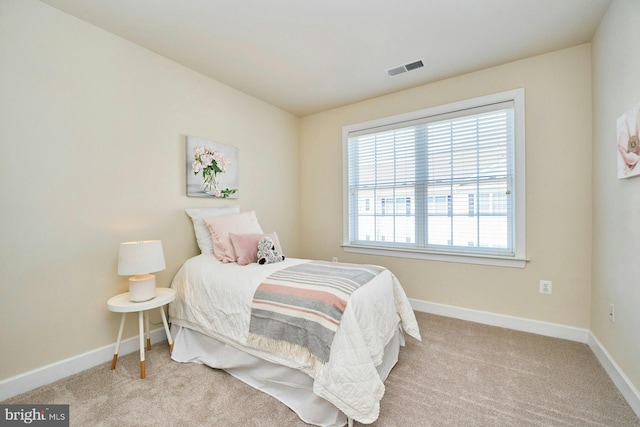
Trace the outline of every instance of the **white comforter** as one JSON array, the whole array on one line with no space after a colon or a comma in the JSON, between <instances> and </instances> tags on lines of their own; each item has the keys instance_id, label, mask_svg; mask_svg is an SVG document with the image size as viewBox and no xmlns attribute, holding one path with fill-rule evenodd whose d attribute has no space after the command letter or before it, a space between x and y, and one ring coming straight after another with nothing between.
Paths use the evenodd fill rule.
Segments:
<instances>
[{"instance_id":1,"label":"white comforter","mask_svg":"<svg viewBox=\"0 0 640 427\"><path fill-rule=\"evenodd\" d=\"M399 321L406 332L417 339L421 339L415 317L405 293L394 275L387 270L375 278L373 282L358 289L351 296L334 339L328 363L315 369L301 360L267 353L247 345L252 298L257 287L263 279L277 270L308 261L290 258L280 263L264 265L254 264L243 266L236 264L222 264L209 255L200 255L186 261L174 278L171 286L177 291L176 300L170 304L169 311L172 323L195 330L269 361L303 371L314 379L314 393L331 402L349 417L363 423L371 423L378 418L380 400L384 392L384 386L376 370L376 366L381 363L384 347L395 332Z\"/></svg>"}]
</instances>

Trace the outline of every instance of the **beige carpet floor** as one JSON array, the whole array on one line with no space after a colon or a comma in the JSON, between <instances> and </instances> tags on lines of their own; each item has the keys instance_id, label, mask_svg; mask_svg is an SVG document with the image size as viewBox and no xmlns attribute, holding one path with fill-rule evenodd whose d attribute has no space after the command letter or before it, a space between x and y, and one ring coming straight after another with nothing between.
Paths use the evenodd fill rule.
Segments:
<instances>
[{"instance_id":1,"label":"beige carpet floor","mask_svg":"<svg viewBox=\"0 0 640 427\"><path fill-rule=\"evenodd\" d=\"M407 337L407 345L401 351L399 361L387 380L379 420L371 425L388 427L431 426L640 426L640 422L588 347L582 344L417 312L423 343ZM273 398L255 390L223 372L194 364L181 364L170 360L165 342L154 345L147 357L147 378L140 381L138 353L120 357L116 371L111 371L106 363L1 403L70 404L71 426L306 426L293 412Z\"/></svg>"}]
</instances>

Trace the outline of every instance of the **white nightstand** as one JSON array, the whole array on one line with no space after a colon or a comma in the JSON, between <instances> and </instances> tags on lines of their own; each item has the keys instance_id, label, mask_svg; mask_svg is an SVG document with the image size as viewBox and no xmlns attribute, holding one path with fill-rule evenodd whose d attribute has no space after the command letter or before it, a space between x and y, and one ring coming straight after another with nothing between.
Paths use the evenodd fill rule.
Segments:
<instances>
[{"instance_id":1,"label":"white nightstand","mask_svg":"<svg viewBox=\"0 0 640 427\"><path fill-rule=\"evenodd\" d=\"M127 313L138 312L139 325L140 355L140 366L141 372L140 376L143 380L146 376L145 367L145 347L144 343L145 325L146 323L147 346L147 350L151 349L149 329L149 323L148 310L160 308L163 322L168 342L170 347L171 352L173 348L173 342L172 340L163 306L169 303L175 299L176 291L170 288L157 288L155 298L142 302L134 302L130 301L128 292L117 295L108 300L107 304L109 311L123 313L120 325L115 351L110 369L115 369L124 326Z\"/></svg>"}]
</instances>

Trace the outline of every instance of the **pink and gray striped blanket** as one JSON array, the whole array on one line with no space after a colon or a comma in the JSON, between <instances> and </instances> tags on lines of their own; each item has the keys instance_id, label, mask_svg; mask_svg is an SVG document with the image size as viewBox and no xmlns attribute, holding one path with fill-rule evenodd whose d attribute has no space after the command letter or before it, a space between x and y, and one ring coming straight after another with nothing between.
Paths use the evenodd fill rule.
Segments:
<instances>
[{"instance_id":1,"label":"pink and gray striped blanket","mask_svg":"<svg viewBox=\"0 0 640 427\"><path fill-rule=\"evenodd\" d=\"M386 269L379 266L311 261L280 270L267 277L258 287L252 300L249 341L254 345L265 350L297 351L307 352L319 362L326 363L329 359L332 341L350 296L354 291L372 280Z\"/></svg>"}]
</instances>

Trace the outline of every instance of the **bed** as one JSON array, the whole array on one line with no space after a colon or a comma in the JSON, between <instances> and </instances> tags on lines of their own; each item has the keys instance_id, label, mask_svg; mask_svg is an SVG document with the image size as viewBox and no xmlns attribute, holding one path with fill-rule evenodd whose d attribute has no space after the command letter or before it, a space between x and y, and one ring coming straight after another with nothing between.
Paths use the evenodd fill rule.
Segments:
<instances>
[{"instance_id":1,"label":"bed","mask_svg":"<svg viewBox=\"0 0 640 427\"><path fill-rule=\"evenodd\" d=\"M420 341L420 335L414 313L400 284L391 271L375 266L322 262L293 258L271 264L221 262L218 257L203 250L201 254L187 260L175 275L171 285L178 293L169 308L174 344L172 356L175 361L202 363L217 369L222 369L244 382L275 397L296 412L303 421L318 426L343 426L355 420L362 423L372 423L378 418L385 379L397 361L400 347L404 344L404 332ZM325 268L376 270L366 283L358 286L350 293L333 332L327 355L294 344L276 345L281 340L264 338L256 327L260 293L273 277L285 275L291 271L321 268L323 272ZM212 236L215 247L216 237L215 232ZM195 228L198 221L192 216Z\"/></svg>"}]
</instances>

